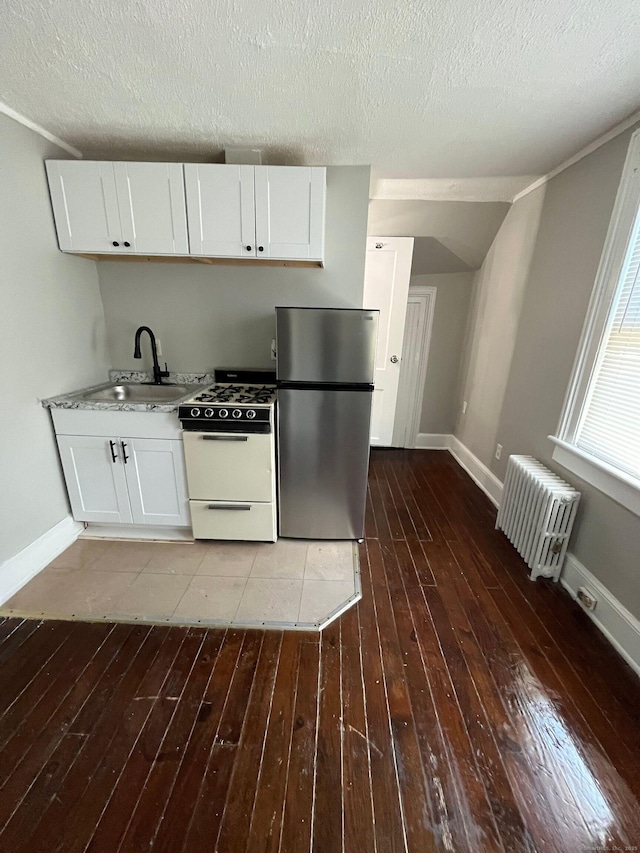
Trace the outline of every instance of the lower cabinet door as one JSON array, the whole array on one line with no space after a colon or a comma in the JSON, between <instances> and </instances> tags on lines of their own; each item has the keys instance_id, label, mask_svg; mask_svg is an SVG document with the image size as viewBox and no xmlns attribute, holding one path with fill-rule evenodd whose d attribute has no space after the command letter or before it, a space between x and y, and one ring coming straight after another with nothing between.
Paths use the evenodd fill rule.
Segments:
<instances>
[{"instance_id":1,"label":"lower cabinet door","mask_svg":"<svg viewBox=\"0 0 640 853\"><path fill-rule=\"evenodd\" d=\"M115 523L132 523L132 514L128 496L127 483L124 467L121 463L121 449L117 439L106 437L57 435L57 440L74 519L81 521Z\"/></svg>"},{"instance_id":2,"label":"lower cabinet door","mask_svg":"<svg viewBox=\"0 0 640 853\"><path fill-rule=\"evenodd\" d=\"M189 526L190 522L182 440L127 438L120 438L120 447L134 523L140 524L176 526Z\"/></svg>"},{"instance_id":3,"label":"lower cabinet door","mask_svg":"<svg viewBox=\"0 0 640 853\"><path fill-rule=\"evenodd\" d=\"M261 541L277 541L275 503L228 502L191 500L190 505L194 539L248 540Z\"/></svg>"}]
</instances>

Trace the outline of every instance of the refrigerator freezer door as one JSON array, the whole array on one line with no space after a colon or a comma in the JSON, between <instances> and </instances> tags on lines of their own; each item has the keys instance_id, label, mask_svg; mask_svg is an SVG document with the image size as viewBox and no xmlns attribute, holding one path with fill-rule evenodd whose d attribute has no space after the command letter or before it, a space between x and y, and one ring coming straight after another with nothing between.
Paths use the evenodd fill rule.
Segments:
<instances>
[{"instance_id":1,"label":"refrigerator freezer door","mask_svg":"<svg viewBox=\"0 0 640 853\"><path fill-rule=\"evenodd\" d=\"M372 391L346 391L285 389L278 392L279 481L279 505L280 535L284 537L319 539L355 539L364 537L364 521L369 453L369 435Z\"/></svg>"},{"instance_id":2,"label":"refrigerator freezer door","mask_svg":"<svg viewBox=\"0 0 640 853\"><path fill-rule=\"evenodd\" d=\"M277 377L279 381L294 382L365 384L373 383L379 312L375 310L302 308L278 308L276 310L277 358Z\"/></svg>"}]
</instances>

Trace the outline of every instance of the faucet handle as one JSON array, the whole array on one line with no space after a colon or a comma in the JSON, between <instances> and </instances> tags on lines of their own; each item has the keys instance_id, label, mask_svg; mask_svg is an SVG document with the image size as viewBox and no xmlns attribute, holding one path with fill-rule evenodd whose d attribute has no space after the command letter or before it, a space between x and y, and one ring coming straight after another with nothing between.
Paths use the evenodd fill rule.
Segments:
<instances>
[{"instance_id":1,"label":"faucet handle","mask_svg":"<svg viewBox=\"0 0 640 853\"><path fill-rule=\"evenodd\" d=\"M168 377L170 375L170 371L168 370L168 366L166 361L165 363L164 370L160 371L160 375L164 377Z\"/></svg>"}]
</instances>

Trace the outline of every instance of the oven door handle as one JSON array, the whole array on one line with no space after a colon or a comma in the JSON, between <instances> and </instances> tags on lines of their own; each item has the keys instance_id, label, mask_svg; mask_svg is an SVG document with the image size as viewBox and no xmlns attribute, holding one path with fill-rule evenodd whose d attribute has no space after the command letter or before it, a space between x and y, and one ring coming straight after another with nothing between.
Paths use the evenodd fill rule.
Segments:
<instances>
[{"instance_id":1,"label":"oven door handle","mask_svg":"<svg viewBox=\"0 0 640 853\"><path fill-rule=\"evenodd\" d=\"M252 507L249 505L227 504L208 504L207 507L208 510L222 510L245 511L249 511Z\"/></svg>"},{"instance_id":2,"label":"oven door handle","mask_svg":"<svg viewBox=\"0 0 640 853\"><path fill-rule=\"evenodd\" d=\"M242 436L223 434L225 435L213 434L203 434L201 436L202 440L209 441L223 441L248 442L248 436Z\"/></svg>"}]
</instances>

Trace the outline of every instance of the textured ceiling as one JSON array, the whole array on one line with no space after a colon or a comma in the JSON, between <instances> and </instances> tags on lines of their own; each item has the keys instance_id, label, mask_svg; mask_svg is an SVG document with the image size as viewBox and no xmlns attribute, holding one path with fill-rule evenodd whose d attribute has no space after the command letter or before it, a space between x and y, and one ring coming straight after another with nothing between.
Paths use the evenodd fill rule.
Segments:
<instances>
[{"instance_id":1,"label":"textured ceiling","mask_svg":"<svg viewBox=\"0 0 640 853\"><path fill-rule=\"evenodd\" d=\"M543 174L637 108L640 71L640 17L635 0L476 0L305 0L80 0L3 0L0 40L0 99L90 155L99 153L176 155L204 159L215 157L226 144L264 148L266 162L372 164L377 177L459 177Z\"/></svg>"},{"instance_id":2,"label":"textured ceiling","mask_svg":"<svg viewBox=\"0 0 640 853\"><path fill-rule=\"evenodd\" d=\"M370 200L369 204L368 233L373 236L411 236L425 239L416 241L416 262L412 274L455 272L476 269L480 267L509 208L509 203L490 202Z\"/></svg>"}]
</instances>

